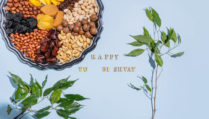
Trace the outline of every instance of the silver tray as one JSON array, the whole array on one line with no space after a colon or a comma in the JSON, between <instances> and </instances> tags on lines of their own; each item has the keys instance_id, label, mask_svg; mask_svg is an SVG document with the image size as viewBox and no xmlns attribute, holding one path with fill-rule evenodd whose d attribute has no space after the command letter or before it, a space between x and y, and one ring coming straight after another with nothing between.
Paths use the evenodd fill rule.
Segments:
<instances>
[{"instance_id":1,"label":"silver tray","mask_svg":"<svg viewBox=\"0 0 209 119\"><path fill-rule=\"evenodd\" d=\"M10 38L6 33L5 30L4 23L6 19L5 20L5 15L7 11L5 9L5 5L6 7L7 0L1 0L0 3L0 32L2 35L2 37L6 44L7 48L15 54L22 63L27 64L32 67L34 67L41 70L49 69L62 70L68 67L72 67L74 65L79 63L84 59L86 55L94 49L96 49L95 48L103 30L103 24L102 17L104 9L104 8L103 4L101 0L97 0L97 2L99 7L99 11L98 18L99 16L98 25L98 33L95 38L94 38L92 43L90 47L83 51L83 52L79 58L73 60L73 61L63 64L57 64L53 65L49 64L42 64L34 62L30 59L28 58L18 50L16 48L12 42Z\"/></svg>"}]
</instances>

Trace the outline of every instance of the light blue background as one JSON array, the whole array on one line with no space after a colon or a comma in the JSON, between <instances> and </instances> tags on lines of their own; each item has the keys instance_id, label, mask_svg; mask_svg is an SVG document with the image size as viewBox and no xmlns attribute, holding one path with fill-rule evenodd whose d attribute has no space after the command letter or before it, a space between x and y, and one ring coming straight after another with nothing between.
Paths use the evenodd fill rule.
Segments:
<instances>
[{"instance_id":1,"label":"light blue background","mask_svg":"<svg viewBox=\"0 0 209 119\"><path fill-rule=\"evenodd\" d=\"M9 102L9 98L14 91L7 77L9 71L17 74L24 78L26 82L30 79L28 73L32 73L36 77L38 81L43 81L45 75L49 73L49 81L47 86L50 86L60 79L69 75L74 79L79 78L80 80L76 83L74 87L66 91L68 93L78 93L90 98L92 99L88 100L81 103L87 106L74 115L80 119L149 119L151 114L149 101L146 98L141 92L137 92L129 88L127 85L130 81L139 85L140 83L136 77L138 75L150 76L151 68L148 63L147 54L136 58L131 58L123 56L126 53L133 49L133 47L127 45L127 43L133 41L129 36L131 34L138 34L142 33L142 27L147 26L151 30L151 24L146 17L144 12L144 8L151 6L158 11L162 19L163 27L174 27L177 32L181 34L183 41L181 47L176 51L184 50L185 54L182 58L174 59L165 56L164 70L160 80L159 79L158 101L158 107L156 119L208 119L209 95L208 91L209 58L208 54L209 48L209 41L208 37L209 33L209 13L208 0L123 0L103 0L105 8L104 15L104 26L105 28L101 38L95 50L89 54L87 56L83 62L70 68L60 71L49 70L45 71L41 71L21 63L14 54L7 49L3 40L0 40L0 94L0 102ZM102 66L108 66L112 67L117 66L136 66L136 73L106 73L102 72ZM119 60L115 61L96 60L96 61L91 60L91 54L101 55L108 54L120 54ZM81 73L77 70L79 66L85 66L89 68L87 73ZM46 119L60 119L54 112Z\"/></svg>"}]
</instances>

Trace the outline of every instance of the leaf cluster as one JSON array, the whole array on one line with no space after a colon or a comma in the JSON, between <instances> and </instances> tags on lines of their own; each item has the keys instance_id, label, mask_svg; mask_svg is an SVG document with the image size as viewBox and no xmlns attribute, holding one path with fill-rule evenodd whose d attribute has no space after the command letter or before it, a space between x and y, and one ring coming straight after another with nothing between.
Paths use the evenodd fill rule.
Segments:
<instances>
[{"instance_id":1,"label":"leaf cluster","mask_svg":"<svg viewBox=\"0 0 209 119\"><path fill-rule=\"evenodd\" d=\"M12 102L17 108L21 110L23 114L27 112L31 113L36 117L39 119L43 118L47 116L51 113L52 110L55 110L59 116L63 117L65 119L75 119L77 118L73 117L70 116L80 110L83 106L82 105L78 103L78 101L82 101L88 98L86 98L78 94L64 94L63 91L73 86L73 84L78 80L72 80L74 81L69 80L69 77L62 79L55 83L52 87L45 89L44 88L47 82L48 78L48 76L46 76L44 81L40 84L37 80L34 79L32 75L31 74L30 82L29 84L25 82L18 76L12 73L10 73L10 77L12 81L17 87L17 88L14 93L14 94L15 95L10 98ZM38 110L32 110L32 106L40 104L44 99L47 99L50 103L50 105ZM7 111L9 115L12 110L12 109L9 105Z\"/></svg>"},{"instance_id":2,"label":"leaf cluster","mask_svg":"<svg viewBox=\"0 0 209 119\"><path fill-rule=\"evenodd\" d=\"M166 31L162 31L161 28L161 18L160 18L158 13L151 7L146 9L145 10L146 14L149 20L153 23L154 35L153 37L145 26L143 29L144 33L141 35L134 35L136 36L131 35L132 38L136 40L135 41L130 43L129 44L135 47L140 47L126 54L126 56L135 57L140 55L144 53L145 50L147 50L150 55L151 53L150 57L154 59L154 61L158 66L162 67L163 65L163 61L162 56L166 55L166 54L171 56L172 57L178 57L183 55L185 53L183 52L173 54L171 51L178 47L181 43L181 38L179 34L177 34L173 28L167 28L167 30ZM166 49L166 51L164 54L162 48ZM141 46L145 46L147 48L141 48Z\"/></svg>"}]
</instances>

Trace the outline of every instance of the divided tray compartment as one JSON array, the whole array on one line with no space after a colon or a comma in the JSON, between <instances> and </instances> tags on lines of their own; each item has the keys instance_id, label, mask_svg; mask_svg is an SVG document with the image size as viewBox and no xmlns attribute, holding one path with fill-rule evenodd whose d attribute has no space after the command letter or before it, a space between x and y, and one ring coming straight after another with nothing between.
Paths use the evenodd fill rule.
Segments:
<instances>
[{"instance_id":1,"label":"divided tray compartment","mask_svg":"<svg viewBox=\"0 0 209 119\"><path fill-rule=\"evenodd\" d=\"M33 62L32 60L28 58L18 50L16 48L12 42L9 36L6 34L4 25L6 12L5 8L7 1L8 0L1 0L0 3L0 32L2 36L2 38L5 42L6 45L8 49L14 53L22 63L26 64L32 67L34 67L41 70L49 69L62 70L66 68L71 67L76 64L80 63L85 57L88 53L95 49L95 48L103 30L103 22L102 20L104 8L102 1L103 0L97 0L97 2L99 7L99 11L98 18L99 16L98 25L98 32L96 36L94 38L92 43L90 47L83 51L83 52L79 58L75 59L70 62L62 64L57 64L53 65L49 64L41 64Z\"/></svg>"}]
</instances>

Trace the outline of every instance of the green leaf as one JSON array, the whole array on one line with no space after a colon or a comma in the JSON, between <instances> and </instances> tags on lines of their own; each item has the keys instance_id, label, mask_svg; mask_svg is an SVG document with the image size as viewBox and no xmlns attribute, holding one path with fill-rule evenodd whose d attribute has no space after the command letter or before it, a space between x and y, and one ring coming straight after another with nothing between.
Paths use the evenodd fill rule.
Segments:
<instances>
[{"instance_id":1,"label":"green leaf","mask_svg":"<svg viewBox=\"0 0 209 119\"><path fill-rule=\"evenodd\" d=\"M44 96L48 96L53 90L53 88L49 88L44 91Z\"/></svg>"},{"instance_id":2,"label":"green leaf","mask_svg":"<svg viewBox=\"0 0 209 119\"><path fill-rule=\"evenodd\" d=\"M32 94L38 96L36 97L41 97L42 95L42 88L38 82L37 81L33 84L32 89Z\"/></svg>"},{"instance_id":3,"label":"green leaf","mask_svg":"<svg viewBox=\"0 0 209 119\"><path fill-rule=\"evenodd\" d=\"M162 56L160 56L157 54L155 54L155 61L156 61L158 65L162 67L163 65L163 61L161 57Z\"/></svg>"},{"instance_id":4,"label":"green leaf","mask_svg":"<svg viewBox=\"0 0 209 119\"><path fill-rule=\"evenodd\" d=\"M68 82L69 77L66 78L61 80L56 83L55 84L53 87L54 90L59 89L65 90L66 89L73 86L74 84L77 80L69 81Z\"/></svg>"},{"instance_id":5,"label":"green leaf","mask_svg":"<svg viewBox=\"0 0 209 119\"><path fill-rule=\"evenodd\" d=\"M162 32L161 35L161 40L165 43L167 40L167 34L164 32Z\"/></svg>"},{"instance_id":6,"label":"green leaf","mask_svg":"<svg viewBox=\"0 0 209 119\"><path fill-rule=\"evenodd\" d=\"M177 53L173 55L171 55L171 57L176 58L176 57L180 57L185 54L183 53L185 52L180 52L178 53Z\"/></svg>"},{"instance_id":7,"label":"green leaf","mask_svg":"<svg viewBox=\"0 0 209 119\"><path fill-rule=\"evenodd\" d=\"M66 119L68 119L68 117L70 114L68 110L66 110L60 109L56 111L58 115Z\"/></svg>"},{"instance_id":8,"label":"green leaf","mask_svg":"<svg viewBox=\"0 0 209 119\"><path fill-rule=\"evenodd\" d=\"M31 73L30 76L31 77L30 80L30 86L33 86L34 84L34 79Z\"/></svg>"},{"instance_id":9,"label":"green leaf","mask_svg":"<svg viewBox=\"0 0 209 119\"><path fill-rule=\"evenodd\" d=\"M149 49L150 49L152 53L155 53L156 49L156 45L154 41L155 40L152 40L149 45Z\"/></svg>"},{"instance_id":10,"label":"green leaf","mask_svg":"<svg viewBox=\"0 0 209 119\"><path fill-rule=\"evenodd\" d=\"M150 9L152 10L152 14L154 21L158 26L159 27L161 27L161 20L158 13L155 11L156 10L151 7Z\"/></svg>"},{"instance_id":11,"label":"green leaf","mask_svg":"<svg viewBox=\"0 0 209 119\"><path fill-rule=\"evenodd\" d=\"M58 103L59 103L59 107L62 107L66 109L69 109L71 104L75 101L74 100L70 100L66 98L61 98Z\"/></svg>"},{"instance_id":12,"label":"green leaf","mask_svg":"<svg viewBox=\"0 0 209 119\"><path fill-rule=\"evenodd\" d=\"M76 119L78 118L72 117L68 117L71 119Z\"/></svg>"},{"instance_id":13,"label":"green leaf","mask_svg":"<svg viewBox=\"0 0 209 119\"><path fill-rule=\"evenodd\" d=\"M22 106L23 105L22 109L23 107L23 111L24 109L25 111L33 105L37 104L37 97L34 95L32 95L28 97L21 102Z\"/></svg>"},{"instance_id":14,"label":"green leaf","mask_svg":"<svg viewBox=\"0 0 209 119\"><path fill-rule=\"evenodd\" d=\"M145 11L147 16L150 21L154 22L154 18L150 10L146 8Z\"/></svg>"},{"instance_id":15,"label":"green leaf","mask_svg":"<svg viewBox=\"0 0 209 119\"><path fill-rule=\"evenodd\" d=\"M62 92L62 90L60 89L55 90L51 95L50 100L50 101L52 104L56 103L60 100Z\"/></svg>"},{"instance_id":16,"label":"green leaf","mask_svg":"<svg viewBox=\"0 0 209 119\"><path fill-rule=\"evenodd\" d=\"M33 115L39 119L43 118L49 115L51 113L49 111L46 111L42 112L38 112Z\"/></svg>"},{"instance_id":17,"label":"green leaf","mask_svg":"<svg viewBox=\"0 0 209 119\"><path fill-rule=\"evenodd\" d=\"M48 75L46 75L45 79L42 83L42 88L44 88L46 84L48 79Z\"/></svg>"},{"instance_id":18,"label":"green leaf","mask_svg":"<svg viewBox=\"0 0 209 119\"><path fill-rule=\"evenodd\" d=\"M162 32L161 35L161 40L162 40L164 45L169 48L170 46L170 42L168 36L165 32Z\"/></svg>"},{"instance_id":19,"label":"green leaf","mask_svg":"<svg viewBox=\"0 0 209 119\"><path fill-rule=\"evenodd\" d=\"M62 117L67 118L65 117L69 117L69 115L71 115L80 110L82 107L81 105L75 102L76 103L72 103L69 108L69 109L66 110L60 109L57 110L57 114Z\"/></svg>"},{"instance_id":20,"label":"green leaf","mask_svg":"<svg viewBox=\"0 0 209 119\"><path fill-rule=\"evenodd\" d=\"M138 35L134 36L131 35L132 39L133 38L140 43L142 43L148 45L149 45L152 40L150 37L142 35Z\"/></svg>"},{"instance_id":21,"label":"green leaf","mask_svg":"<svg viewBox=\"0 0 209 119\"><path fill-rule=\"evenodd\" d=\"M24 88L18 87L15 93L15 100L21 100L25 98L28 94L29 92L27 87L26 86L22 87Z\"/></svg>"},{"instance_id":22,"label":"green leaf","mask_svg":"<svg viewBox=\"0 0 209 119\"><path fill-rule=\"evenodd\" d=\"M48 106L46 107L41 109L36 112L42 113L40 112L44 112L50 109L51 107L52 106Z\"/></svg>"},{"instance_id":23,"label":"green leaf","mask_svg":"<svg viewBox=\"0 0 209 119\"><path fill-rule=\"evenodd\" d=\"M143 28L144 32L144 36L150 37L151 39L151 37L148 31L144 26Z\"/></svg>"},{"instance_id":24,"label":"green leaf","mask_svg":"<svg viewBox=\"0 0 209 119\"><path fill-rule=\"evenodd\" d=\"M170 41L167 41L164 45L169 48L170 46Z\"/></svg>"},{"instance_id":25,"label":"green leaf","mask_svg":"<svg viewBox=\"0 0 209 119\"><path fill-rule=\"evenodd\" d=\"M146 84L145 86L148 91L151 92L151 90L150 86Z\"/></svg>"},{"instance_id":26,"label":"green leaf","mask_svg":"<svg viewBox=\"0 0 209 119\"><path fill-rule=\"evenodd\" d=\"M181 44L181 37L178 33L178 44Z\"/></svg>"},{"instance_id":27,"label":"green leaf","mask_svg":"<svg viewBox=\"0 0 209 119\"><path fill-rule=\"evenodd\" d=\"M131 43L128 43L133 46L141 46L145 44L141 43L140 43L136 41L135 41Z\"/></svg>"},{"instance_id":28,"label":"green leaf","mask_svg":"<svg viewBox=\"0 0 209 119\"><path fill-rule=\"evenodd\" d=\"M135 57L141 55L144 51L144 49L136 49L127 54L125 55L128 56Z\"/></svg>"},{"instance_id":29,"label":"green leaf","mask_svg":"<svg viewBox=\"0 0 209 119\"><path fill-rule=\"evenodd\" d=\"M172 27L169 31L169 38L175 42L177 41L177 37L176 33Z\"/></svg>"},{"instance_id":30,"label":"green leaf","mask_svg":"<svg viewBox=\"0 0 209 119\"><path fill-rule=\"evenodd\" d=\"M137 87L131 83L128 85L128 86L133 89L139 91L142 89Z\"/></svg>"},{"instance_id":31,"label":"green leaf","mask_svg":"<svg viewBox=\"0 0 209 119\"><path fill-rule=\"evenodd\" d=\"M25 84L22 79L18 76L10 72L9 73L13 82L18 86L19 86L23 87Z\"/></svg>"},{"instance_id":32,"label":"green leaf","mask_svg":"<svg viewBox=\"0 0 209 119\"><path fill-rule=\"evenodd\" d=\"M65 96L67 99L79 101L85 100L88 99L78 94L66 94Z\"/></svg>"},{"instance_id":33,"label":"green leaf","mask_svg":"<svg viewBox=\"0 0 209 119\"><path fill-rule=\"evenodd\" d=\"M144 83L147 84L147 80L143 75L142 78L141 78Z\"/></svg>"},{"instance_id":34,"label":"green leaf","mask_svg":"<svg viewBox=\"0 0 209 119\"><path fill-rule=\"evenodd\" d=\"M72 115L73 114L82 108L82 105L78 104L80 103L75 102L73 103L69 106L69 111Z\"/></svg>"},{"instance_id":35,"label":"green leaf","mask_svg":"<svg viewBox=\"0 0 209 119\"><path fill-rule=\"evenodd\" d=\"M9 116L12 110L11 106L9 105L8 104L7 111L7 112Z\"/></svg>"}]
</instances>

